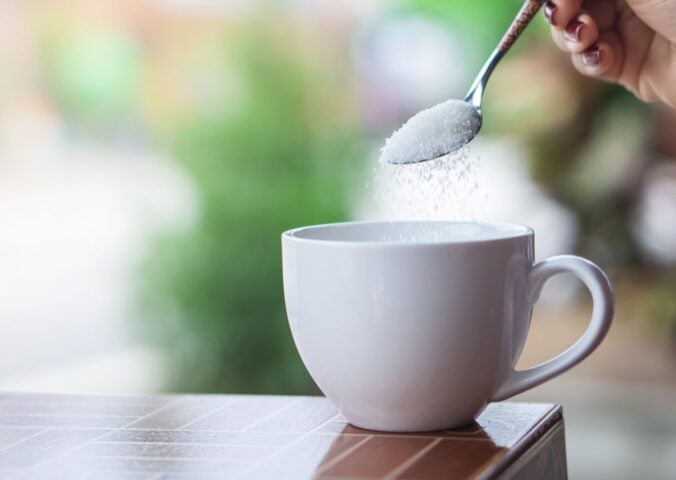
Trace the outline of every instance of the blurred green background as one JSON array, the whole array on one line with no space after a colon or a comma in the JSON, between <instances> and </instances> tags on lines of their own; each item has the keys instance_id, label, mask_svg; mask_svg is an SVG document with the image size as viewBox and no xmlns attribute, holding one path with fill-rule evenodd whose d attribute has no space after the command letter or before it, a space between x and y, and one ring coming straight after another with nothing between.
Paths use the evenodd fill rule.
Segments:
<instances>
[{"instance_id":1,"label":"blurred green background","mask_svg":"<svg viewBox=\"0 0 676 480\"><path fill-rule=\"evenodd\" d=\"M287 330L281 288L279 234L290 227L349 219L354 205L355 184L366 181L374 149L407 117L437 100L461 95L519 8L520 1L496 2L411 0L394 2L368 2L361 6L281 2L248 2L245 6L187 7L187 12L165 10L151 2L125 2L108 10L60 8L80 2L56 2L40 10L40 47L47 92L72 129L87 137L129 135L168 151L195 183L200 212L188 230L157 232L139 269L138 288L142 322L139 330L166 353L168 389L182 391L280 392L305 393L316 391L298 358ZM658 266L641 252L631 228L644 174L659 157L673 152L673 140L658 137L652 128L671 113L642 105L620 88L588 81L577 76L552 46L545 22L536 21L498 71L488 91L484 136L520 139L532 177L551 197L576 214L580 227L573 248L623 278L640 278L640 295L656 327L676 336L673 254ZM397 76L417 47L430 58L402 79ZM419 75L421 93L409 95ZM448 61L450 69L433 65Z\"/></svg>"},{"instance_id":2,"label":"blurred green background","mask_svg":"<svg viewBox=\"0 0 676 480\"><path fill-rule=\"evenodd\" d=\"M220 66L209 80L224 87L215 105L188 104L175 118L164 118L159 138L184 165L198 187L201 215L189 231L159 237L142 269L142 304L147 335L167 352L169 389L194 391L271 392L307 393L316 391L299 360L286 328L280 273L279 233L294 226L348 219L354 203L351 186L368 176L368 156L399 123L426 104L413 98L398 101L396 88L375 107L364 96L388 86L387 71L374 75L382 84L373 83L372 69L403 53L373 48L390 29L406 29L411 18L418 22L412 35L425 26L450 33L459 54L448 62L463 62L463 74L454 79L458 87L435 86L439 101L447 96L461 96L472 75L494 47L519 6L519 2L437 1L389 2L375 6L367 21L333 20L347 23L323 29L303 19L303 14L281 2L261 2L241 24L214 24L208 55L199 61ZM650 320L672 336L676 335L676 300L673 268L658 267L641 255L631 230L641 176L660 153L674 147L649 136L649 127L659 120L657 111L640 104L620 88L590 82L576 76L552 47L546 25L540 20L530 29L495 78L488 93L484 136L518 137L524 144L532 177L548 194L574 212L581 225L574 251L594 259L621 278L638 276L643 287L638 293L651 307ZM117 54L131 72L130 57L122 41ZM119 88L125 92L128 81L120 77ZM235 75L236 94L227 90Z\"/></svg>"},{"instance_id":3,"label":"blurred green background","mask_svg":"<svg viewBox=\"0 0 676 480\"><path fill-rule=\"evenodd\" d=\"M318 393L297 355L286 321L281 280L280 232L298 226L360 218L388 218L388 211L374 203L377 151L391 132L419 110L450 97L461 97L521 5L515 0L286 1L132 0L93 2L86 0L4 0L0 5L3 40L0 53L0 221L7 226L1 242L0 313L6 326L0 345L9 360L0 369L1 388L87 388L98 376L115 390L191 392ZM618 299L616 324L599 352L556 384L554 393L534 400L561 401L575 413L578 398L589 399L592 419L611 411L593 402L609 401L607 382L633 392L661 392L673 404L676 381L676 112L659 105L643 105L621 88L580 77L552 43L544 20L537 18L494 74L486 94L484 127L472 155L479 171L476 179L477 217L526 223L536 228L538 254L576 253L596 261L611 275ZM537 311L524 362L543 361L574 341L587 322L589 301L574 285L562 285ZM132 344L144 353L118 356L104 368L53 370L74 359L86 363L110 350L123 351ZM644 443L651 439L674 450L676 425L645 426ZM598 431L641 411L671 415L636 398ZM585 426L570 424L569 433L581 446L598 444L596 436L582 437ZM585 467L584 448L580 447L579 478L610 478ZM629 476L634 472L620 457L595 452ZM632 423L612 438L626 438L640 430ZM451 208L441 216L454 219L458 211ZM644 451L636 460L657 459Z\"/></svg>"},{"instance_id":4,"label":"blurred green background","mask_svg":"<svg viewBox=\"0 0 676 480\"><path fill-rule=\"evenodd\" d=\"M231 63L245 86L235 108L182 118L174 139L175 152L199 187L201 210L199 219L189 232L160 238L142 272L147 281L142 293L151 336L166 347L173 388L194 391L311 392L311 383L294 349L286 327L281 285L280 233L298 225L336 221L349 217L347 187L359 158L356 127L348 123L337 87L346 74L326 66L308 65L285 45L285 37L267 17L260 17L256 29L248 27L235 35Z\"/></svg>"}]
</instances>

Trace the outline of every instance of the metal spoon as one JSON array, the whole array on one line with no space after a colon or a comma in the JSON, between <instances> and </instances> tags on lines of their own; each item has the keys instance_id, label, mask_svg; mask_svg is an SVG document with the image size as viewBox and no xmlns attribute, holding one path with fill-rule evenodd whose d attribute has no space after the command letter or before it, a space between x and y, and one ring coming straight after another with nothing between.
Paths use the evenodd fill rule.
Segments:
<instances>
[{"instance_id":1,"label":"metal spoon","mask_svg":"<svg viewBox=\"0 0 676 480\"><path fill-rule=\"evenodd\" d=\"M388 140L382 151L381 162L400 164L416 163L435 159L453 152L471 141L479 131L482 125L482 113L481 104L486 84L496 66L515 42L543 5L545 0L526 0L507 31L480 71L469 90L464 100L450 100L421 112L410 119ZM459 122L460 117L463 121Z\"/></svg>"}]
</instances>

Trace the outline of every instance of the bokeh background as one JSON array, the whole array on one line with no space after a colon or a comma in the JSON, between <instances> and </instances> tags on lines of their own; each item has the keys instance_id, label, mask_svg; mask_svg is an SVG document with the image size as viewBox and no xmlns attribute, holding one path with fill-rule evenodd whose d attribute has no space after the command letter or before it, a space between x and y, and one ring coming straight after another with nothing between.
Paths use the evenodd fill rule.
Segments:
<instances>
[{"instance_id":1,"label":"bokeh background","mask_svg":"<svg viewBox=\"0 0 676 480\"><path fill-rule=\"evenodd\" d=\"M378 149L393 130L416 111L450 97L461 97L519 7L516 0L288 0L284 1L224 0L2 0L0 10L0 390L141 393L164 391L317 394L295 351L286 324L281 283L279 233L300 225L354 219L408 216L374 193L373 184L388 180L376 166ZM572 479L668 478L676 469L676 112L657 105L642 105L620 88L582 79L552 45L545 22L538 19L496 72L487 91L484 128L465 164L467 172L445 173L448 184L433 193L436 218L481 218L530 224L536 229L538 257L571 252L590 257L610 274L617 293L617 318L607 340L582 366L524 395L520 399L563 403L566 412L569 467ZM537 310L521 366L536 364L566 348L584 330L590 310L586 292L565 278L548 286ZM418 184L399 178L393 186L421 191Z\"/></svg>"}]
</instances>

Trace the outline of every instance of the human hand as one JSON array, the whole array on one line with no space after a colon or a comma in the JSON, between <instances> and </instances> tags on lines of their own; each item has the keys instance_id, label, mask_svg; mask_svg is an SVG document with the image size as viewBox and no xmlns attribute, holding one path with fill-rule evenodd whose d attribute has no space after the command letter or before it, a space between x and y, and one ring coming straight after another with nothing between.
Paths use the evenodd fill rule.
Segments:
<instances>
[{"instance_id":1,"label":"human hand","mask_svg":"<svg viewBox=\"0 0 676 480\"><path fill-rule=\"evenodd\" d=\"M548 0L543 9L546 18L552 26L552 34L555 42L562 50L571 53L572 63L578 71L585 75L621 84L643 101L661 101L676 109L676 0Z\"/></svg>"}]
</instances>

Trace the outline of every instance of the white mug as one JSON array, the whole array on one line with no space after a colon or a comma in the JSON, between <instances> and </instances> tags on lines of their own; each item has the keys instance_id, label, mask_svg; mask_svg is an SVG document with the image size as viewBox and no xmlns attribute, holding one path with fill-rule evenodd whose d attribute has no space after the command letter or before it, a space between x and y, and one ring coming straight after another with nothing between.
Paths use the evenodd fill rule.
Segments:
<instances>
[{"instance_id":1,"label":"white mug","mask_svg":"<svg viewBox=\"0 0 676 480\"><path fill-rule=\"evenodd\" d=\"M613 314L613 297L610 283L600 268L582 257L556 256L534 265L534 234L530 228L509 224L462 222L357 222L304 227L282 234L284 293L291 332L300 354L315 382L351 424L363 428L386 431L425 431L447 429L471 423L489 402L503 400L540 384L578 364L600 344L609 329ZM559 273L573 273L588 287L594 302L590 325L578 341L565 352L540 365L519 372L514 369L526 339L533 307L547 279Z\"/></svg>"}]
</instances>

